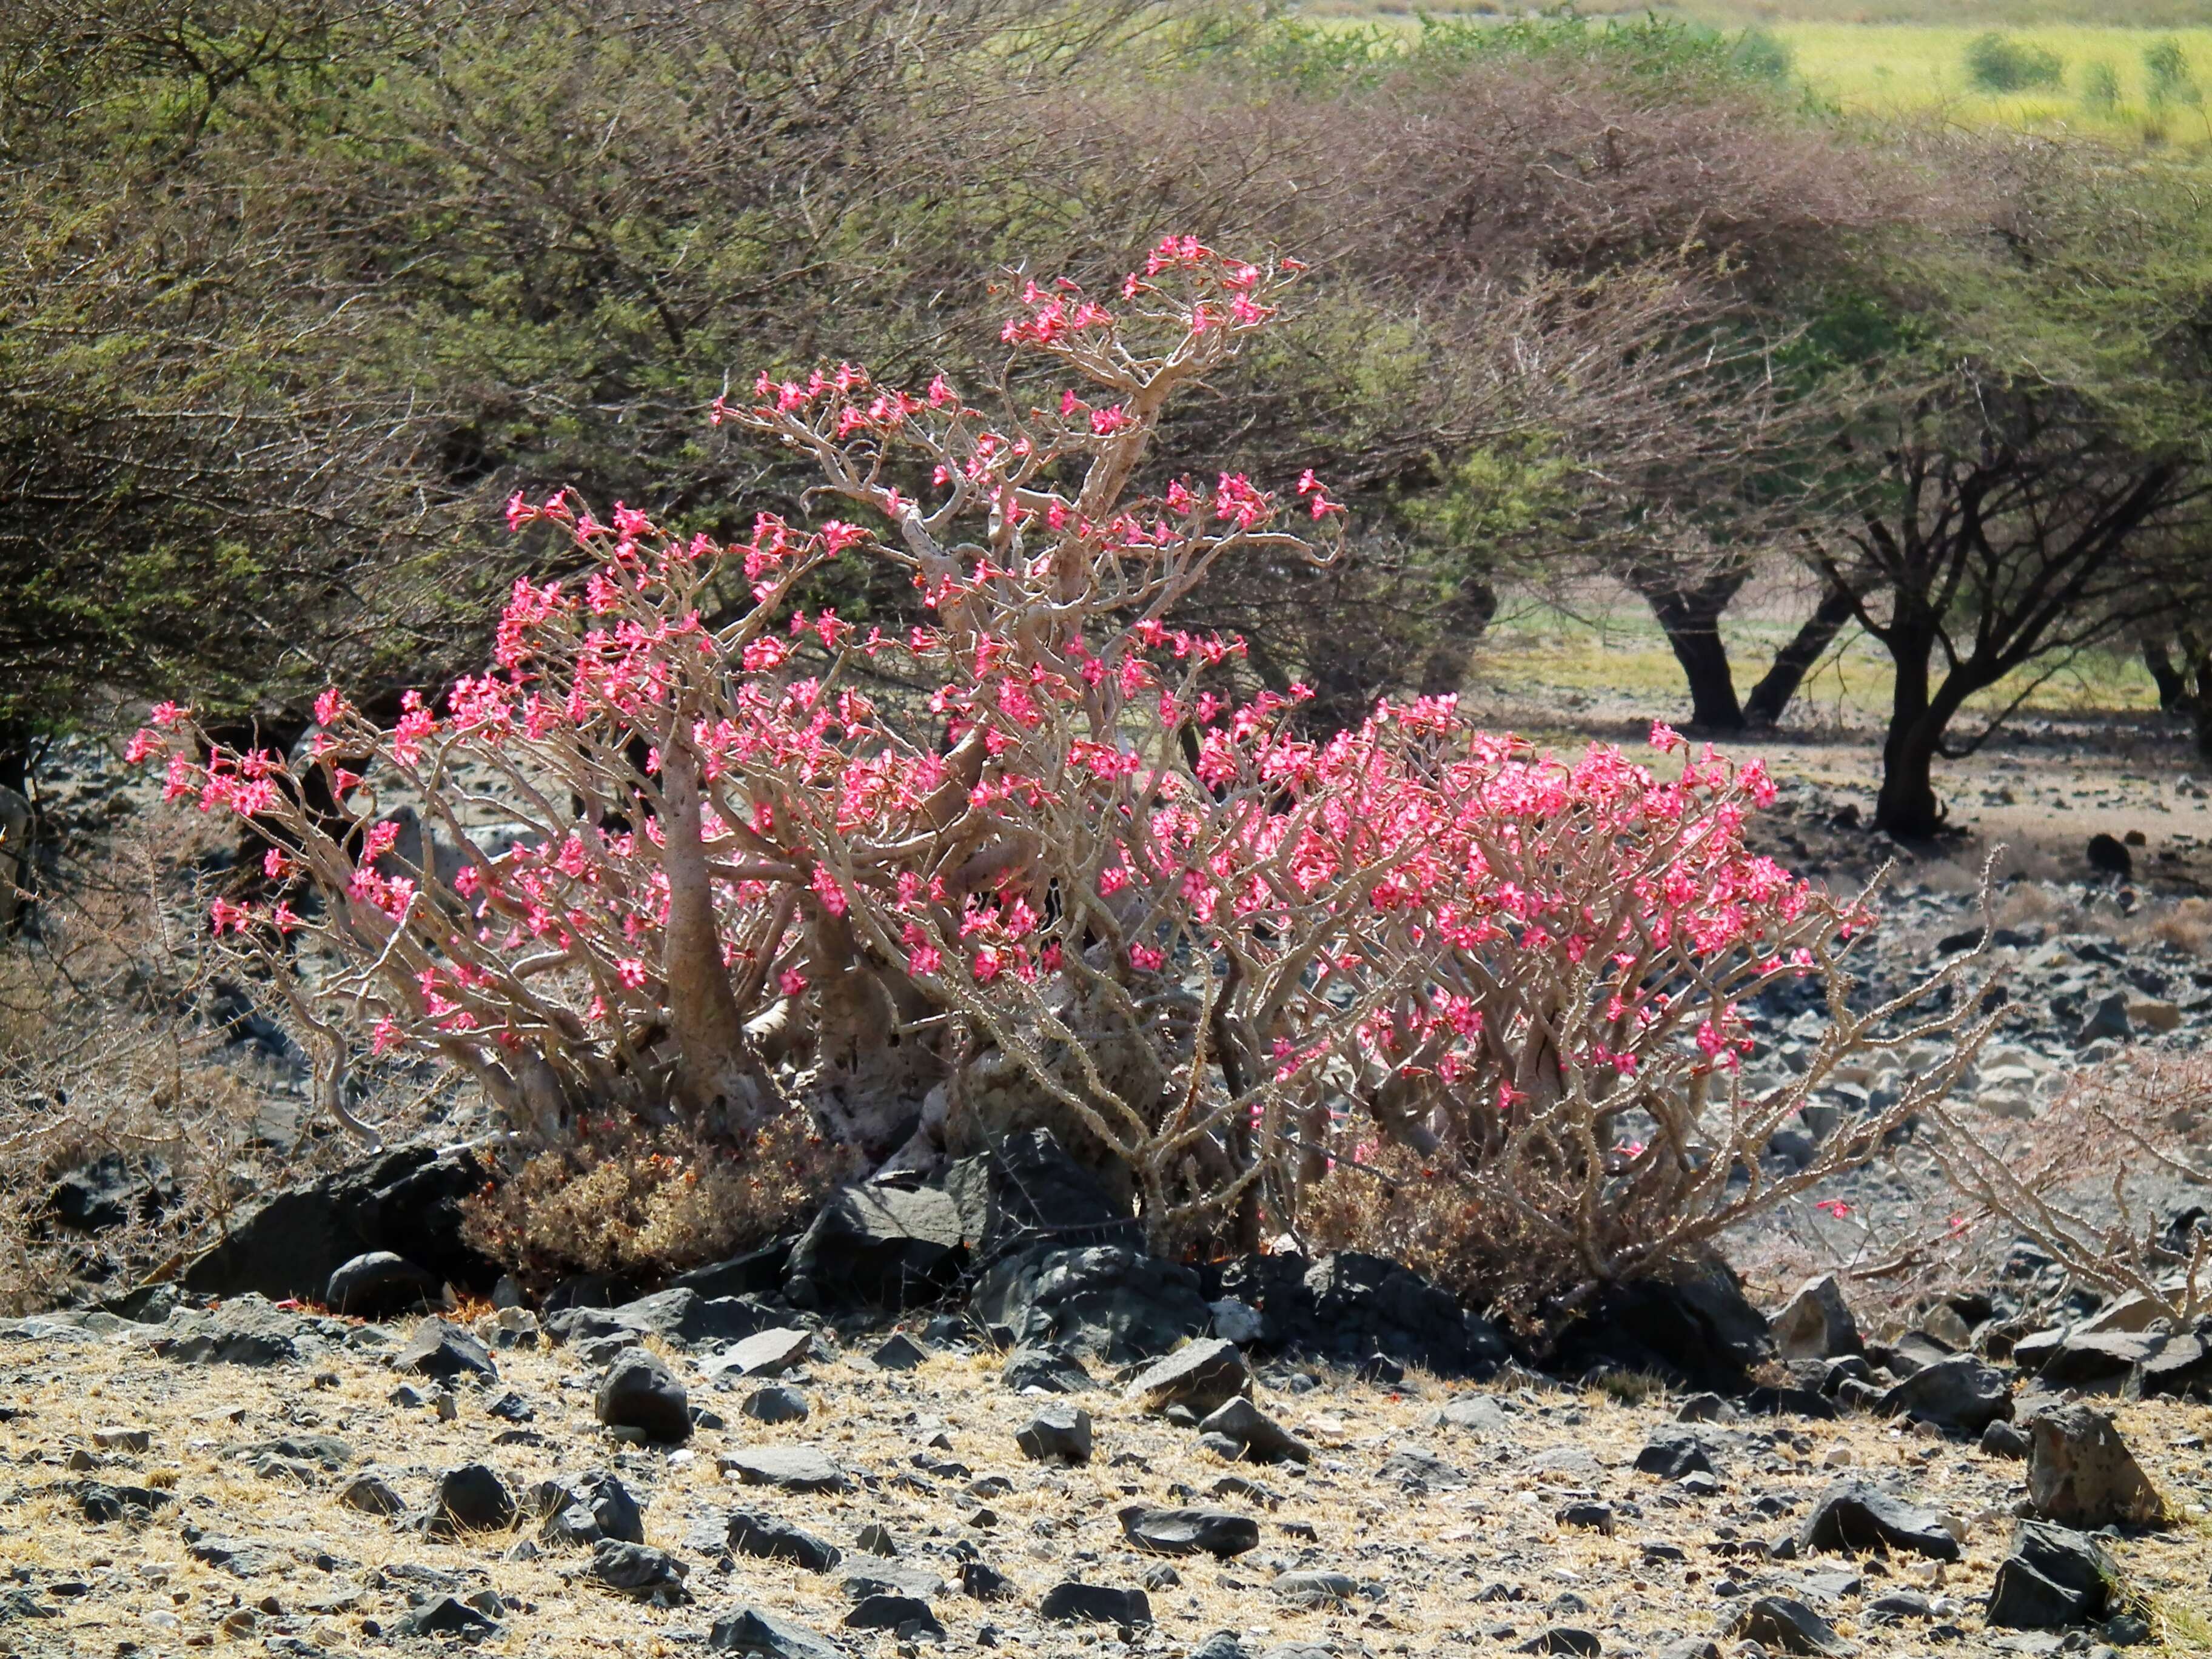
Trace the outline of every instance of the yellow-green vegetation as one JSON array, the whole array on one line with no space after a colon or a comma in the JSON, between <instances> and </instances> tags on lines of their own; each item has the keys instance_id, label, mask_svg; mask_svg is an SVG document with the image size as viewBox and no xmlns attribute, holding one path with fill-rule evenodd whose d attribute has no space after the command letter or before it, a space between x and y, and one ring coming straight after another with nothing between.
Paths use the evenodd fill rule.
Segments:
<instances>
[{"instance_id":1,"label":"yellow-green vegetation","mask_svg":"<svg viewBox=\"0 0 2212 1659\"><path fill-rule=\"evenodd\" d=\"M2171 21L2158 9L2122 5L2109 21L2013 21L2007 8L1932 0L1883 12L1818 0L1693 0L1656 12L1734 36L1746 64L1792 75L1814 99L1855 115L1937 117L1971 127L1998 126L2090 136L2112 142L2212 151L2212 30L2197 10ZM1310 21L1347 30L1368 25L1418 30L1423 14L1473 26L1504 20L1492 7L1420 9L1398 0L1310 0L1299 11ZM1591 18L1644 17L1647 9L1600 4L1578 9Z\"/></svg>"},{"instance_id":2,"label":"yellow-green vegetation","mask_svg":"<svg viewBox=\"0 0 2212 1659\"><path fill-rule=\"evenodd\" d=\"M1528 605L1501 614L1486 633L1471 664L1471 678L1479 686L1505 685L1539 700L1548 693L1628 702L1660 710L1687 703L1683 675L1647 605L1626 592L1578 596L1563 605ZM2027 716L2158 708L2158 693L2138 657L2100 649L2015 674L1969 701L1969 719L2013 708ZM1893 664L1877 642L1853 630L1807 677L1789 718L1792 726L1862 729L1879 725L1887 714L1894 678ZM1719 623L1740 690L1747 690L1765 672L1802 620L1799 609L1787 599L1734 607Z\"/></svg>"},{"instance_id":3,"label":"yellow-green vegetation","mask_svg":"<svg viewBox=\"0 0 2212 1659\"><path fill-rule=\"evenodd\" d=\"M1971 27L1794 21L1771 25L1770 31L1790 50L1795 70L1811 88L1850 112L1874 115L1936 112L1965 124L2069 131L2137 142L2212 148L2212 27L2172 30L2079 24L2002 30Z\"/></svg>"}]
</instances>

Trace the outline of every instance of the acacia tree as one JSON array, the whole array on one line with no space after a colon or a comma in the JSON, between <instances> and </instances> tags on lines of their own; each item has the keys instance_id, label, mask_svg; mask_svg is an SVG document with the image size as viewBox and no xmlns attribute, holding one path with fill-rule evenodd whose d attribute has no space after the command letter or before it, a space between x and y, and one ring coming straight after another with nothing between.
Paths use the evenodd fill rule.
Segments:
<instances>
[{"instance_id":1,"label":"acacia tree","mask_svg":"<svg viewBox=\"0 0 2212 1659\"><path fill-rule=\"evenodd\" d=\"M2131 444L2087 399L2059 390L2006 382L1987 373L1963 367L1948 385L1927 392L1897 415L1856 522L1838 532L1847 552L1814 542L1809 556L1838 591L1857 589L1857 620L1888 652L1896 672L1874 825L1901 837L1929 837L1945 818L1934 783L1934 763L1972 753L2047 675L2079 651L2124 635L2171 608L2172 588L2150 568L2158 530L2184 520L2212 494L2212 482L2184 453L2148 453ZM1965 739L1953 738L1952 726L1970 700L2019 672L2039 670L2008 705Z\"/></svg>"}]
</instances>

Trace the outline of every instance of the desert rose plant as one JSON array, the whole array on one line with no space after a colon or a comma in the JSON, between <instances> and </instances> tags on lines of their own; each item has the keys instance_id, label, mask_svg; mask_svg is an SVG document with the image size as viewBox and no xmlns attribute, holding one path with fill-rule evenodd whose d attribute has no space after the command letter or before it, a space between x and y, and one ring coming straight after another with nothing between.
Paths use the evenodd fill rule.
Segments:
<instances>
[{"instance_id":1,"label":"desert rose plant","mask_svg":"<svg viewBox=\"0 0 2212 1659\"><path fill-rule=\"evenodd\" d=\"M321 1048L320 1097L346 1121L345 1066L358 1045L437 1055L476 1079L516 1137L542 1142L613 1116L746 1144L772 1125L801 1122L866 1166L925 1169L1039 1124L1097 1170L1164 1249L1345 1224L1358 1182L1370 1228L1484 1229L1481 1243L1425 1251L1468 1284L1539 1255L1570 1284L1645 1270L1796 1185L1764 1181L1756 1155L1846 1054L1957 1024L1851 1013L1838 963L1867 909L1814 891L1746 848L1744 822L1772 793L1764 776L1654 732L1668 776L1601 745L1570 764L1470 727L1449 699L1380 704L1358 729L1316 738L1289 718L1301 694L1240 696L1239 641L1176 626L1184 602L1223 555L1246 547L1326 562L1340 556L1342 510L1310 473L1272 490L1243 475L1164 477L1149 454L1165 410L1273 321L1300 272L1169 238L1110 295L1026 281L1005 328L1012 391L980 407L945 381L897 388L850 364L756 387L713 413L804 452L842 516L801 526L764 514L739 545L674 534L619 504L605 523L567 493L510 503L509 520L568 536L589 568L581 581L515 585L489 667L378 729L333 690L300 757L214 748L182 708L158 708L133 754L166 765L170 795L244 817L265 837L274 902L218 902L214 933L252 957ZM1776 978L1828 975L1838 1024L1796 1085L1759 1097L1733 1086L1751 1035L1741 1004ZM896 563L918 591L911 623L862 629L799 598L833 560ZM1870 1155L1893 1112L1833 1139L1820 1169ZM1972 1033L1917 1087L1941 1088L1972 1053Z\"/></svg>"}]
</instances>

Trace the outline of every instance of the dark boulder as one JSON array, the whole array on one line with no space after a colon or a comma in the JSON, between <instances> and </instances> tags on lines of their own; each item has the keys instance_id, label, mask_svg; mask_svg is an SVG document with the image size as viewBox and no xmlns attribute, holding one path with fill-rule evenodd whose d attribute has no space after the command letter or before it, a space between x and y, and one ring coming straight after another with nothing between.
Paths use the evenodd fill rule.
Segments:
<instances>
[{"instance_id":1,"label":"dark boulder","mask_svg":"<svg viewBox=\"0 0 2212 1659\"><path fill-rule=\"evenodd\" d=\"M1233 1298L1257 1310L1262 1319L1258 1346L1356 1364L1376 1356L1448 1376L1486 1377L1510 1358L1510 1347L1495 1325L1462 1308L1454 1297L1416 1273L1385 1258L1347 1250L1312 1261L1293 1253L1245 1256L1210 1270L1209 1299Z\"/></svg>"},{"instance_id":2,"label":"dark boulder","mask_svg":"<svg viewBox=\"0 0 2212 1659\"><path fill-rule=\"evenodd\" d=\"M483 1464L470 1464L447 1472L440 1479L434 1503L434 1530L464 1532L501 1529L512 1524L518 1511L514 1498L498 1475Z\"/></svg>"},{"instance_id":3,"label":"dark boulder","mask_svg":"<svg viewBox=\"0 0 2212 1659\"><path fill-rule=\"evenodd\" d=\"M1048 1620L1109 1623L1127 1627L1147 1626L1153 1622L1148 1598L1143 1591L1090 1585L1066 1580L1048 1591L1039 1607L1040 1614Z\"/></svg>"},{"instance_id":4,"label":"dark boulder","mask_svg":"<svg viewBox=\"0 0 2212 1659\"><path fill-rule=\"evenodd\" d=\"M180 1202L180 1191L165 1164L157 1159L131 1159L118 1152L107 1152L60 1177L48 1194L46 1210L58 1224L75 1231L97 1233L137 1221L155 1221Z\"/></svg>"},{"instance_id":5,"label":"dark boulder","mask_svg":"<svg viewBox=\"0 0 2212 1659\"><path fill-rule=\"evenodd\" d=\"M738 1341L778 1323L785 1316L750 1297L709 1297L690 1287L676 1287L610 1307L575 1306L546 1316L543 1327L557 1340L579 1343L613 1336L635 1340L651 1335L678 1347Z\"/></svg>"},{"instance_id":6,"label":"dark boulder","mask_svg":"<svg viewBox=\"0 0 2212 1659\"><path fill-rule=\"evenodd\" d=\"M275 1300L321 1298L338 1269L363 1253L383 1250L402 1255L439 1280L478 1294L489 1294L501 1269L463 1239L461 1201L485 1186L486 1172L471 1152L442 1154L426 1144L390 1150L349 1170L275 1194L186 1268L183 1281L189 1291L225 1297L254 1291Z\"/></svg>"},{"instance_id":7,"label":"dark boulder","mask_svg":"<svg viewBox=\"0 0 2212 1659\"><path fill-rule=\"evenodd\" d=\"M848 1649L808 1628L757 1608L739 1607L714 1620L706 1641L708 1650L732 1652L769 1659L848 1659Z\"/></svg>"},{"instance_id":8,"label":"dark boulder","mask_svg":"<svg viewBox=\"0 0 2212 1659\"><path fill-rule=\"evenodd\" d=\"M1202 1417L1234 1399L1250 1395L1254 1376L1241 1352L1234 1345L1218 1338L1205 1338L1190 1343L1144 1369L1124 1387L1123 1398L1148 1413L1159 1414L1180 1406Z\"/></svg>"},{"instance_id":9,"label":"dark boulder","mask_svg":"<svg viewBox=\"0 0 2212 1659\"><path fill-rule=\"evenodd\" d=\"M1021 1347L1054 1346L1115 1365L1127 1364L1156 1357L1206 1330L1212 1316L1195 1272L1121 1244L1066 1249L1047 1243L1033 1245L1000 1257L983 1272L971 1298L971 1310L986 1323L1007 1327Z\"/></svg>"},{"instance_id":10,"label":"dark boulder","mask_svg":"<svg viewBox=\"0 0 2212 1659\"><path fill-rule=\"evenodd\" d=\"M447 1382L465 1375L492 1381L496 1379L496 1369L487 1350L466 1329L440 1318L422 1320L407 1343L390 1360L392 1369L401 1373L425 1376Z\"/></svg>"},{"instance_id":11,"label":"dark boulder","mask_svg":"<svg viewBox=\"0 0 2212 1659\"><path fill-rule=\"evenodd\" d=\"M2026 1521L2016 1529L2011 1552L1999 1565L1985 1614L1989 1624L2014 1629L2057 1629L2105 1617L2112 1601L2118 1577L2114 1561L2095 1539L2062 1526Z\"/></svg>"},{"instance_id":12,"label":"dark boulder","mask_svg":"<svg viewBox=\"0 0 2212 1659\"><path fill-rule=\"evenodd\" d=\"M793 1301L820 1305L865 1304L900 1309L939 1299L957 1280L966 1260L960 1213L948 1194L931 1188L870 1184L845 1188L823 1207L792 1249L786 1286Z\"/></svg>"},{"instance_id":13,"label":"dark boulder","mask_svg":"<svg viewBox=\"0 0 2212 1659\"><path fill-rule=\"evenodd\" d=\"M1798 1542L1802 1548L1858 1553L1875 1549L1906 1551L1945 1562L1961 1559L1961 1545L1936 1512L1911 1504L1860 1481L1846 1481L1825 1492L1800 1534Z\"/></svg>"},{"instance_id":14,"label":"dark boulder","mask_svg":"<svg viewBox=\"0 0 2212 1659\"><path fill-rule=\"evenodd\" d=\"M548 1542L591 1547L609 1540L642 1544L644 1538L642 1516L638 1504L617 1476L605 1469L593 1469L576 1476L541 1482L532 1493L534 1509L544 1518L539 1534Z\"/></svg>"},{"instance_id":15,"label":"dark boulder","mask_svg":"<svg viewBox=\"0 0 2212 1659\"><path fill-rule=\"evenodd\" d=\"M1590 1300L1559 1336L1545 1364L1556 1373L1573 1376L1620 1373L1657 1375L1680 1389L1736 1395L1751 1387L1750 1372L1775 1358L1767 1321L1744 1297L1740 1280L1726 1265L1715 1261L1673 1281L1653 1279L1607 1286Z\"/></svg>"},{"instance_id":16,"label":"dark boulder","mask_svg":"<svg viewBox=\"0 0 2212 1659\"><path fill-rule=\"evenodd\" d=\"M1124 1536L1133 1547L1146 1553L1176 1556L1205 1553L1225 1559L1255 1547L1259 1540L1258 1523L1251 1516L1233 1511L1200 1507L1160 1509L1136 1503L1117 1511Z\"/></svg>"},{"instance_id":17,"label":"dark boulder","mask_svg":"<svg viewBox=\"0 0 2212 1659\"><path fill-rule=\"evenodd\" d=\"M732 1551L756 1558L789 1560L806 1571L819 1573L830 1571L842 1559L842 1551L826 1540L775 1517L738 1510L729 1516L726 1539Z\"/></svg>"},{"instance_id":18,"label":"dark boulder","mask_svg":"<svg viewBox=\"0 0 2212 1659\"><path fill-rule=\"evenodd\" d=\"M944 1184L957 1211L965 1243L975 1261L985 1264L1012 1250L1043 1242L1060 1249L1091 1243L1136 1247L1141 1241L1134 1218L1115 1204L1096 1176L1066 1153L1048 1129L1037 1127L1008 1138L1003 1144L952 1164Z\"/></svg>"},{"instance_id":19,"label":"dark boulder","mask_svg":"<svg viewBox=\"0 0 2212 1659\"><path fill-rule=\"evenodd\" d=\"M333 1314L375 1320L438 1304L441 1288L433 1276L392 1251L371 1251L352 1258L333 1272L323 1298Z\"/></svg>"},{"instance_id":20,"label":"dark boulder","mask_svg":"<svg viewBox=\"0 0 2212 1659\"><path fill-rule=\"evenodd\" d=\"M2034 1513L2045 1520L2081 1529L2158 1524L2166 1518L2166 1504L2129 1449L2111 1418L2083 1402L2046 1410L2033 1417L2027 1425L2031 1444L2027 1477L2028 1501Z\"/></svg>"},{"instance_id":21,"label":"dark boulder","mask_svg":"<svg viewBox=\"0 0 2212 1659\"><path fill-rule=\"evenodd\" d=\"M2004 1374L1962 1354L1923 1367L1884 1392L1880 1407L1886 1414L1901 1415L1960 1434L1978 1435L1992 1422L2008 1419L2014 1413L2010 1384Z\"/></svg>"},{"instance_id":22,"label":"dark boulder","mask_svg":"<svg viewBox=\"0 0 2212 1659\"><path fill-rule=\"evenodd\" d=\"M650 1441L671 1444L689 1438L692 1430L687 1393L682 1383L658 1357L641 1348L623 1352L611 1364L594 1396L594 1415L606 1427L635 1429Z\"/></svg>"}]
</instances>

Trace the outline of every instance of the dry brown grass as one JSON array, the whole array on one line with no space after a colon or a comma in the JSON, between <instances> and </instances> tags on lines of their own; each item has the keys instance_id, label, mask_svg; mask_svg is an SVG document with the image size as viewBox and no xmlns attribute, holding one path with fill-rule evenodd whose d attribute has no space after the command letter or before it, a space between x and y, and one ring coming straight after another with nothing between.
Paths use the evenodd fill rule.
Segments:
<instances>
[{"instance_id":1,"label":"dry brown grass","mask_svg":"<svg viewBox=\"0 0 2212 1659\"><path fill-rule=\"evenodd\" d=\"M164 824L159 839L142 823L87 838L58 866L42 872L35 925L0 944L0 1314L49 1305L91 1285L121 1291L142 1273L216 1236L253 1195L344 1158L356 1149L339 1138L311 1136L289 1150L265 1139L268 1114L297 1109L279 1073L234 1042L211 995L217 988L199 937L203 908L188 866L217 843L208 830ZM168 1213L83 1238L52 1225L46 1206L56 1176L109 1152L164 1165L182 1198ZM371 1087L397 1096L395 1079L378 1078Z\"/></svg>"},{"instance_id":2,"label":"dry brown grass","mask_svg":"<svg viewBox=\"0 0 2212 1659\"><path fill-rule=\"evenodd\" d=\"M372 1577L384 1565L429 1565L520 1605L490 1653L685 1652L672 1637L741 1600L831 1632L848 1606L834 1583L780 1562L744 1559L726 1577L683 1545L690 1525L742 1506L780 1514L847 1549L868 1522L888 1526L910 1558L950 1577L945 1547L964 1538L1018 1584L1016 1603L978 1605L951 1591L934 1604L963 1652L982 1624L1036 1631L1036 1599L1060 1578L1135 1585L1153 1563L1121 1547L1115 1511L1131 1500L1171 1503L1178 1484L1202 1491L1230 1469L1195 1449L1190 1432L1135 1415L1104 1390L1079 1398L1097 1419L1098 1454L1088 1468L1048 1470L1020 1459L1011 1436L1036 1406L997 1382L995 1358L940 1356L902 1376L831 1357L799 1381L817 1408L811 1422L769 1429L735 1415L736 1393L703 1395L733 1426L701 1433L687 1457L613 1446L598 1436L567 1353L501 1352L501 1383L537 1403L547 1445L494 1447L485 1394L462 1389L455 1422L386 1403L393 1380L370 1355L335 1356L336 1387L309 1388L305 1371L175 1368L125 1345L0 1349L25 1382L13 1397L33 1414L0 1430L21 1499L0 1515L0 1553L33 1574L81 1576L101 1585L39 1631L62 1652L113 1652L118 1638L147 1642L146 1613L169 1611L183 1622L157 1649L218 1632L222 1617L273 1594L283 1613L258 1616L254 1638L289 1632L337 1655L385 1649L363 1638L363 1619L391 1623L406 1604ZM1728 1488L1719 1498L1672 1507L1628 1460L1672 1412L1663 1397L1626 1402L1594 1389L1499 1390L1514 1429L1491 1439L1425 1425L1447 1391L1426 1377L1389 1390L1331 1375L1310 1395L1261 1393L1261 1402L1317 1446L1312 1473L1248 1469L1282 1502L1260 1510L1261 1547L1232 1563L1179 1562L1182 1585L1152 1593L1159 1637L1172 1652L1228 1627L1255 1648L1301 1640L1348 1652L1504 1652L1513 1644L1468 1638L1492 1621L1516 1625L1518 1642L1553 1621L1599 1631L1608 1650L1714 1629L1719 1577L1788 1588L1802 1569L1728 1554L1715 1529L1726 1521L1755 1539L1796 1524L1843 1454L1852 1469L1959 1515L1968 1526L1966 1560L1947 1570L1904 1558L1858 1563L1869 1597L1907 1584L1974 1601L1987 1587L2008 1535L2021 1468L1877 1419L1735 1425L1720 1456ZM485 1461L515 1490L558 1472L609 1463L646 1505L647 1540L689 1558L699 1607L656 1612L602 1593L575 1577L580 1552L507 1559L523 1529L436 1544L337 1504L336 1479L310 1488L260 1480L222 1449L291 1430L336 1433L373 1458L410 1504L426 1501L436 1470ZM173 1470L181 1513L213 1531L272 1545L284 1565L272 1577L242 1580L189 1559L173 1525L87 1527L57 1491L65 1455L108 1425L147 1425L155 1438L147 1455L109 1458L113 1480ZM2156 1480L2185 1504L2212 1495L2201 1435L2212 1413L2164 1401L2120 1406L2120 1426ZM731 1486L715 1470L718 1449L766 1443L815 1444L871 1484L811 1498ZM908 1483L915 1443L939 1427L967 1466L1012 1480L992 1527L970 1525L958 1482ZM2123 1546L2130 1578L2146 1592L2190 1600L2201 1588L2203 1535L2189 1528ZM1277 1567L1340 1569L1382 1584L1382 1600L1333 1611L1285 1607L1267 1590ZM1471 1476L1467 1487L1410 1492L1376 1476L1395 1445L1422 1443ZM1612 1537L1555 1524L1557 1509L1583 1494L1641 1504ZM1596 1455L1595 1478L1563 1477L1533 1466L1539 1454L1571 1445ZM1826 1607L1842 1631L1881 1652L1899 1634L1855 1621L1849 1601ZM1087 1647L1084 1632L1046 1628L1018 1650L1059 1656ZM1644 1543L1680 1545L1686 1565L1645 1559ZM1571 1589L1588 1610L1547 1617L1541 1606ZM308 1598L352 1593L345 1612L313 1613ZM1797 1505L1780 1521L1750 1507L1770 1494ZM1476 1604L1491 1583L1519 1589L1526 1600ZM319 1549L339 1563L324 1572L308 1559Z\"/></svg>"},{"instance_id":3,"label":"dry brown grass","mask_svg":"<svg viewBox=\"0 0 2212 1659\"><path fill-rule=\"evenodd\" d=\"M467 1202L467 1235L476 1246L511 1270L525 1285L540 1289L577 1273L619 1273L655 1277L728 1256L805 1218L836 1183L855 1171L826 1144L787 1116L773 1120L745 1149L735 1150L678 1127L654 1128L601 1120L585 1124L579 1139L536 1151L508 1177Z\"/></svg>"}]
</instances>

